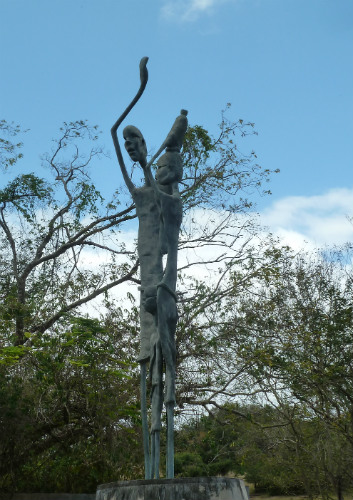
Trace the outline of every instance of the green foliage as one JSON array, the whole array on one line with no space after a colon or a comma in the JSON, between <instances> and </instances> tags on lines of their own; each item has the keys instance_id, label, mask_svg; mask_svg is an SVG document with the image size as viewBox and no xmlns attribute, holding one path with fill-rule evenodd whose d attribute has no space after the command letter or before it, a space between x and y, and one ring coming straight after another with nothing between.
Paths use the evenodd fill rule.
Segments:
<instances>
[{"instance_id":1,"label":"green foliage","mask_svg":"<svg viewBox=\"0 0 353 500\"><path fill-rule=\"evenodd\" d=\"M261 468L252 470L250 478L263 484L267 489L286 491L295 491L295 483L309 494L319 494L326 496L328 492L352 485L352 408L352 365L353 325L352 302L352 273L345 263L350 257L339 252L323 255L295 255L285 247L276 257L276 265L272 271L256 275L256 294L249 293L233 300L228 297L233 306L233 331L226 329L236 340L238 361L247 362L247 374L250 385L271 401L286 432L273 447L274 455L263 459ZM273 477L271 470L277 471ZM268 463L268 472L264 470Z\"/></svg>"},{"instance_id":2,"label":"green foliage","mask_svg":"<svg viewBox=\"0 0 353 500\"><path fill-rule=\"evenodd\" d=\"M35 217L35 210L45 203L52 203L52 192L53 190L45 180L37 177L33 174L23 174L10 181L4 189L0 191L0 203L5 205L8 204L11 211L16 211L24 217L26 221L30 222Z\"/></svg>"},{"instance_id":3,"label":"green foliage","mask_svg":"<svg viewBox=\"0 0 353 500\"><path fill-rule=\"evenodd\" d=\"M205 207L209 209L221 209L236 213L246 212L252 207L252 203L248 197L243 198L244 194L251 195L255 192L261 195L270 194L270 190L265 190L263 186L269 179L271 171L263 168L256 162L257 156L253 150L247 155L240 152L237 145L238 141L247 136L256 134L253 123L240 120L233 122L227 118L227 114L223 111L219 135L213 138L203 127L197 125L189 127L185 136L182 155L184 167L183 184L183 198L184 210L187 211L194 207ZM228 103L226 111L231 107Z\"/></svg>"},{"instance_id":4,"label":"green foliage","mask_svg":"<svg viewBox=\"0 0 353 500\"><path fill-rule=\"evenodd\" d=\"M194 476L210 476L225 475L229 473L234 474L242 475L244 472L236 443L241 440L241 435L244 431L244 427L248 425L245 420L236 417L226 408L220 409L212 416L204 416L185 425L176 435L176 474L183 477Z\"/></svg>"},{"instance_id":5,"label":"green foliage","mask_svg":"<svg viewBox=\"0 0 353 500\"><path fill-rule=\"evenodd\" d=\"M8 123L4 120L0 120L0 165L3 170L5 170L9 167L12 167L23 156L20 150L23 145L23 142L13 142L12 139L22 132L19 126L14 124Z\"/></svg>"},{"instance_id":6,"label":"green foliage","mask_svg":"<svg viewBox=\"0 0 353 500\"><path fill-rule=\"evenodd\" d=\"M341 428L348 438L352 439L350 434L343 430L353 402L350 395L353 389L352 365L353 325L353 310L351 292L352 275L337 261L328 262L319 257L311 259L307 256L300 256L294 259L290 256L282 259L282 267L277 279L275 274L257 296L256 302L249 297L242 303L242 311L248 334L240 346L247 354L256 357L256 376L262 376L266 380L276 379L278 387L282 386L291 392L294 399L308 406L308 411L321 418ZM261 335L255 333L262 331Z\"/></svg>"},{"instance_id":7,"label":"green foliage","mask_svg":"<svg viewBox=\"0 0 353 500\"><path fill-rule=\"evenodd\" d=\"M287 247L272 246L270 241L256 253L249 248L240 262L235 259L227 263L228 274L222 271L216 285L200 280L189 281L189 290L193 291L193 298L183 297L177 335L179 360L178 391L181 415L192 406L202 408L212 414L215 427L210 433L211 424L200 421L183 428L178 437L186 436L178 449L181 453L193 453L200 469L199 456L207 474L211 474L211 463L221 473L242 474L260 490L273 494L304 494L326 498L335 494L341 499L342 491L351 488L353 483L352 440L352 365L353 340L352 291L353 277L350 265L352 254L337 251L314 254L294 253ZM187 455L185 462L181 461L180 474L188 468Z\"/></svg>"},{"instance_id":8,"label":"green foliage","mask_svg":"<svg viewBox=\"0 0 353 500\"><path fill-rule=\"evenodd\" d=\"M203 462L202 458L199 454L190 452L184 452L180 453L175 453L175 474L177 478L178 476L185 477L200 477L207 476L208 470L207 465Z\"/></svg>"},{"instance_id":9,"label":"green foliage","mask_svg":"<svg viewBox=\"0 0 353 500\"><path fill-rule=\"evenodd\" d=\"M136 389L137 366L132 360L135 352L122 352L119 347L125 332L118 328L114 335L96 320L73 318L71 329L62 332L57 331L55 335L31 336L31 347L3 348L2 355L6 363L0 366L0 405L2 417L0 424L1 442L0 446L1 484L2 490L35 491L69 491L78 492L95 491L97 483L129 477L132 472L139 476L142 468L138 441L139 431L139 412Z\"/></svg>"},{"instance_id":10,"label":"green foliage","mask_svg":"<svg viewBox=\"0 0 353 500\"><path fill-rule=\"evenodd\" d=\"M311 420L297 417L295 422L285 424L281 415L275 407L255 405L245 407L233 404L220 407L212 414L185 424L177 433L176 471L179 476L186 477L194 474L200 476L227 475L244 477L247 482L255 484L255 492L272 496L277 495L307 495L311 498L318 496L331 499L338 479L342 488L349 489L351 458L347 445L337 433L328 432L321 420ZM297 409L293 406L286 409L294 414Z\"/></svg>"}]
</instances>

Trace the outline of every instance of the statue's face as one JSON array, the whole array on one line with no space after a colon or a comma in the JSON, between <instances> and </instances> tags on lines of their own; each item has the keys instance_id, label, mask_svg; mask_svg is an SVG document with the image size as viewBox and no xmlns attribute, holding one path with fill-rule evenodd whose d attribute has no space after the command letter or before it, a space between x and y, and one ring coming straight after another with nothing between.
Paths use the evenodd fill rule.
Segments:
<instances>
[{"instance_id":1,"label":"statue's face","mask_svg":"<svg viewBox=\"0 0 353 500\"><path fill-rule=\"evenodd\" d=\"M169 165L167 160L157 162L158 167L155 178L156 178L157 183L161 185L169 185L175 182L177 182L177 176L175 170Z\"/></svg>"},{"instance_id":2,"label":"statue's face","mask_svg":"<svg viewBox=\"0 0 353 500\"><path fill-rule=\"evenodd\" d=\"M144 162L146 159L146 145L144 139L133 130L128 129L124 131L125 148L129 155L131 159L135 162Z\"/></svg>"}]
</instances>

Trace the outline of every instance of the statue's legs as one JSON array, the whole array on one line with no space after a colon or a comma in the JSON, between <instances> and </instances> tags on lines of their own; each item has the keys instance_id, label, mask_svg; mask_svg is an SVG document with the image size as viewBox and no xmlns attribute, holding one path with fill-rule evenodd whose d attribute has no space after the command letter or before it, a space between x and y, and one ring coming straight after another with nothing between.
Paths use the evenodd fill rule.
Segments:
<instances>
[{"instance_id":1,"label":"statue's legs","mask_svg":"<svg viewBox=\"0 0 353 500\"><path fill-rule=\"evenodd\" d=\"M165 401L167 421L167 447L166 466L167 478L170 479L174 478L174 417L175 395L175 367L174 363L172 364L166 363L165 391Z\"/></svg>"},{"instance_id":2,"label":"statue's legs","mask_svg":"<svg viewBox=\"0 0 353 500\"><path fill-rule=\"evenodd\" d=\"M162 414L163 398L163 359L160 341L155 344L150 366L152 381L151 408L151 478L159 479L160 448L161 412Z\"/></svg>"},{"instance_id":3,"label":"statue's legs","mask_svg":"<svg viewBox=\"0 0 353 500\"><path fill-rule=\"evenodd\" d=\"M166 466L166 470L167 474L166 475L167 479L174 479L174 402L166 403L167 421L167 447Z\"/></svg>"},{"instance_id":4,"label":"statue's legs","mask_svg":"<svg viewBox=\"0 0 353 500\"><path fill-rule=\"evenodd\" d=\"M152 465L151 474L151 478L154 479L159 479L159 475L160 455L160 431L154 431L151 435L151 452L152 450L151 459Z\"/></svg>"},{"instance_id":5,"label":"statue's legs","mask_svg":"<svg viewBox=\"0 0 353 500\"><path fill-rule=\"evenodd\" d=\"M143 441L144 454L145 472L145 479L151 479L151 466L149 440L149 433L147 417L147 408L146 385L147 367L148 361L144 361L140 363L141 371L140 387L141 403L141 417L142 421Z\"/></svg>"},{"instance_id":6,"label":"statue's legs","mask_svg":"<svg viewBox=\"0 0 353 500\"><path fill-rule=\"evenodd\" d=\"M165 379L165 402L167 418L167 451L166 458L167 478L174 478L174 417L175 395L175 371L176 359L175 334L177 319L177 312L175 298L172 294L160 285L157 292L158 320L158 330L165 367L166 372Z\"/></svg>"}]
</instances>

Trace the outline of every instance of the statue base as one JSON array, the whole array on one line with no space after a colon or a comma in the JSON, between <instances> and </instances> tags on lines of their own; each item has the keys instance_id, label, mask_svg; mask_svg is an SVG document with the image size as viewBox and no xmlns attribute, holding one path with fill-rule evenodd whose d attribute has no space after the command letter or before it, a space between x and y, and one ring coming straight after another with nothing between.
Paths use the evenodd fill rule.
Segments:
<instances>
[{"instance_id":1,"label":"statue base","mask_svg":"<svg viewBox=\"0 0 353 500\"><path fill-rule=\"evenodd\" d=\"M165 479L122 481L100 485L97 487L96 500L249 500L248 494L244 483L241 479L221 477L197 477L195 478L185 478Z\"/></svg>"}]
</instances>

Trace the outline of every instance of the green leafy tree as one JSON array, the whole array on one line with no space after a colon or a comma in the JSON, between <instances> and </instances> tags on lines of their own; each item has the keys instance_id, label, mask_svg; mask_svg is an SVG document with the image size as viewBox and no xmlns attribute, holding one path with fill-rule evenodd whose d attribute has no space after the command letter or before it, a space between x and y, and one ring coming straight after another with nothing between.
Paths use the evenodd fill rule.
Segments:
<instances>
[{"instance_id":1,"label":"green leafy tree","mask_svg":"<svg viewBox=\"0 0 353 500\"><path fill-rule=\"evenodd\" d=\"M225 401L229 402L227 409L229 417L252 421L252 425L243 433L247 438L246 445L236 440L235 448L244 450L242 461L246 477L259 487L273 493L306 493L311 497L321 495L326 498L335 494L339 500L352 485L352 407L351 403L352 329L352 291L351 254L344 251L296 254L286 247L273 246L269 245L255 250L248 246L242 258L228 262L228 273L221 273L216 287L202 280L192 282L195 299L188 301L188 295L182 301L179 337L179 398L181 417L189 418L201 405L212 418L219 418L219 411L225 411ZM200 469L199 456L206 468L199 446L183 449L180 468L186 471L193 452ZM272 407L267 418L258 408ZM254 406L248 411L250 401Z\"/></svg>"},{"instance_id":2,"label":"green leafy tree","mask_svg":"<svg viewBox=\"0 0 353 500\"><path fill-rule=\"evenodd\" d=\"M45 334L31 337L31 347L19 346L15 349L4 349L3 364L0 368L0 404L2 416L0 422L1 439L0 444L0 484L3 490L94 492L98 483L127 478L132 474L140 475L142 468L139 458L139 412L136 389L137 369L134 361L137 337L126 339L126 322L134 323L134 316L127 316L121 310L121 316L113 331L109 331L96 320L79 318L73 319L71 327L65 332L57 330L55 334ZM125 346L118 350L116 345Z\"/></svg>"},{"instance_id":3,"label":"green leafy tree","mask_svg":"<svg viewBox=\"0 0 353 500\"><path fill-rule=\"evenodd\" d=\"M113 239L119 225L134 217L131 207L119 211L116 203L110 203L105 207L99 193L89 180L87 166L103 154L102 149L94 145L98 137L95 129L80 121L62 126L60 139L55 140L52 154L44 156L44 162L52 176L52 181L39 178L32 173L17 176L0 191L0 242L1 248L0 271L1 280L0 285L3 331L7 344L23 345L26 341L26 336L46 332L59 321L65 323L65 318L84 304L122 283L131 280L137 269L136 259L130 262L123 242ZM95 268L85 263L84 252L88 249L106 254L107 258L101 257L102 264Z\"/></svg>"},{"instance_id":4,"label":"green leafy tree","mask_svg":"<svg viewBox=\"0 0 353 500\"><path fill-rule=\"evenodd\" d=\"M116 476L124 477L140 463L119 460L117 455L135 439L130 431L138 420L134 356L135 341L131 322L130 339L126 338L126 319L134 317L118 308L116 314L121 321L112 332L94 320L86 320L82 307L96 297L108 298L108 291L120 284L133 279L137 269L137 259L116 236L122 223L134 217L133 207L120 208L117 200L104 205L104 201L89 179L87 167L103 155L103 150L97 145L98 129L80 121L64 124L50 154L42 159L48 170L48 177L44 179L30 173L14 176L0 192L0 335L0 375L1 439L0 443L1 485L4 490L33 488L39 491L48 488L52 491L81 491L87 487L93 492L98 481ZM21 142L13 143L5 137L0 144L3 167L13 166L20 157ZM11 137L21 132L2 123L2 130ZM102 264L92 266L89 260L98 256Z\"/></svg>"},{"instance_id":5,"label":"green leafy tree","mask_svg":"<svg viewBox=\"0 0 353 500\"><path fill-rule=\"evenodd\" d=\"M249 378L266 400L276 407L281 418L290 425L296 446L296 454L317 457L316 462L310 464L326 482L326 491L336 491L339 499L343 499L343 491L352 485L352 387L352 346L353 338L352 277L351 268L347 266L352 256L343 252L326 252L320 255L294 254L288 250L278 254L277 266L257 284L256 295L243 296L238 303L238 312L233 320L237 325L235 337L238 345L238 357L253 360L248 371ZM306 437L307 426L303 426L302 421L311 422L311 430L316 433L316 450L312 445L312 440Z\"/></svg>"}]
</instances>

